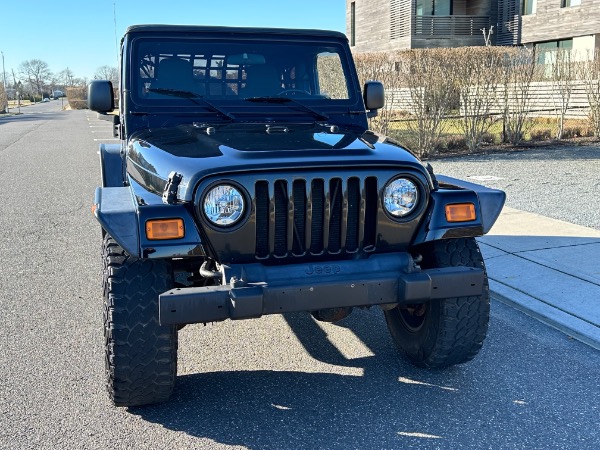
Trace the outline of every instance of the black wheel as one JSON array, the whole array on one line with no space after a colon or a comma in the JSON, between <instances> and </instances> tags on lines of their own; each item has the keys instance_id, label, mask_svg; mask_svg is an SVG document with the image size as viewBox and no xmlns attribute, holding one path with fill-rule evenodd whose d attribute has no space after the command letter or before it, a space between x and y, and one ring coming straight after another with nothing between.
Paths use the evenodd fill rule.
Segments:
<instances>
[{"instance_id":1,"label":"black wheel","mask_svg":"<svg viewBox=\"0 0 600 450\"><path fill-rule=\"evenodd\" d=\"M160 326L158 322L158 295L172 288L174 284L170 261L136 259L128 254L107 234L103 243L103 272L105 359L107 387L111 399L116 406L138 406L165 401L170 397L175 382L177 366L177 330L175 326Z\"/></svg>"},{"instance_id":2,"label":"black wheel","mask_svg":"<svg viewBox=\"0 0 600 450\"><path fill-rule=\"evenodd\" d=\"M395 344L408 358L411 362L420 367L441 368L467 362L474 358L481 348L487 333L490 307L487 274L484 281L484 290L482 296L452 298L433 300L428 303L400 306L384 312L389 331ZM423 259L421 266L425 268L438 268L454 266L465 266L483 268L485 273L485 265L477 243L474 238L435 241L420 249Z\"/></svg>"}]
</instances>

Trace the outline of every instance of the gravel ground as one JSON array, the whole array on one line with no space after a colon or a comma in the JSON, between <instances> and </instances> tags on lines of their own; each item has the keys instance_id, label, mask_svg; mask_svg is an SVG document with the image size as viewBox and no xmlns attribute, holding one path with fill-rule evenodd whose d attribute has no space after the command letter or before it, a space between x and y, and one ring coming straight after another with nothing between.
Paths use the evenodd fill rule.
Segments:
<instances>
[{"instance_id":1,"label":"gravel ground","mask_svg":"<svg viewBox=\"0 0 600 450\"><path fill-rule=\"evenodd\" d=\"M527 211L592 228L600 229L600 145L587 145L583 146L563 145L483 155L449 157L430 160L435 172L506 191L507 197L506 205L516 209Z\"/></svg>"}]
</instances>

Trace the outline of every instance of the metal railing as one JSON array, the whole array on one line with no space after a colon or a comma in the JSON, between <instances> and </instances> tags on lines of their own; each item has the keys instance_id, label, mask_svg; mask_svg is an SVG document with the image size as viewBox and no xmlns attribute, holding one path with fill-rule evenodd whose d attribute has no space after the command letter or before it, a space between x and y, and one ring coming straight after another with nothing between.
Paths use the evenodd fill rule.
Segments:
<instances>
[{"instance_id":1,"label":"metal railing","mask_svg":"<svg viewBox=\"0 0 600 450\"><path fill-rule=\"evenodd\" d=\"M416 15L412 17L413 23L412 29L413 31L413 36L418 36L438 38L446 38L472 36L477 36L483 38L482 29L490 30L490 16L456 15L443 16L421 15Z\"/></svg>"}]
</instances>

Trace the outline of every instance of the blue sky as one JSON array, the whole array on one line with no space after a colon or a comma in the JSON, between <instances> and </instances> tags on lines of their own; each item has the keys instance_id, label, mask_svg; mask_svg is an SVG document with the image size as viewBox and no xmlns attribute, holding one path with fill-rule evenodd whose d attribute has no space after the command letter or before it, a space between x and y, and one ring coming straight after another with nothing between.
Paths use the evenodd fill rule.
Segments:
<instances>
[{"instance_id":1,"label":"blue sky","mask_svg":"<svg viewBox=\"0 0 600 450\"><path fill-rule=\"evenodd\" d=\"M76 77L92 77L97 68L103 65L117 66L114 11L116 11L116 34L119 41L128 25L149 23L307 28L327 29L345 32L345 0L151 0L24 0L18 1L4 0L0 9L0 49L3 53L7 80L12 80L11 68L16 72L20 63L30 59L40 59L47 62L52 72L56 73L68 67Z\"/></svg>"}]
</instances>

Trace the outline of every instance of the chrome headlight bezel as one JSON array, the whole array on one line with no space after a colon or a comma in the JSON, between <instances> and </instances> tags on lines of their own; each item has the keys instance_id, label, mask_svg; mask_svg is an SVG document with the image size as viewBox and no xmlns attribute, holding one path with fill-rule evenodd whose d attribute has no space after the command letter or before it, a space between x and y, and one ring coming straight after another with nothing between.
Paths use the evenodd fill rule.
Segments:
<instances>
[{"instance_id":1,"label":"chrome headlight bezel","mask_svg":"<svg viewBox=\"0 0 600 450\"><path fill-rule=\"evenodd\" d=\"M213 228L222 230L234 228L243 223L250 205L246 191L239 184L226 180L211 184L207 187L201 197L198 207L205 222Z\"/></svg>"},{"instance_id":2,"label":"chrome headlight bezel","mask_svg":"<svg viewBox=\"0 0 600 450\"><path fill-rule=\"evenodd\" d=\"M383 209L390 218L396 221L405 221L410 219L420 210L423 203L422 197L424 197L423 190L420 183L412 177L404 175L398 175L387 182L384 186L381 192L381 201Z\"/></svg>"}]
</instances>

